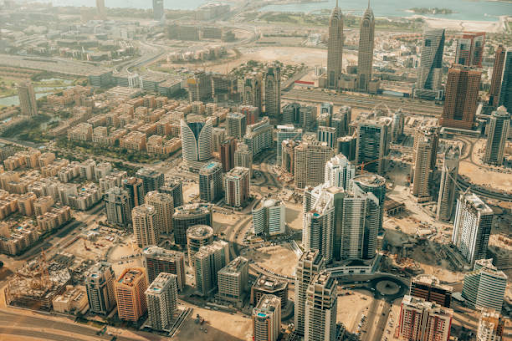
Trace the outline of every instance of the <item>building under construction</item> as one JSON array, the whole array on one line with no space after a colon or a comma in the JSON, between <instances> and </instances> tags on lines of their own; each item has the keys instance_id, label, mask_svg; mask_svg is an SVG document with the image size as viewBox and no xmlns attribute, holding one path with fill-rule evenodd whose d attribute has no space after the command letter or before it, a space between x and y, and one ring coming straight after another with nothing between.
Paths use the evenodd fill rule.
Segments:
<instances>
[{"instance_id":1,"label":"building under construction","mask_svg":"<svg viewBox=\"0 0 512 341\"><path fill-rule=\"evenodd\" d=\"M36 310L44 310L48 311L52 309L52 302L55 296L63 294L66 290L66 285L70 284L71 280L71 276L68 269L64 265L55 263L48 264L44 254L41 257L32 261L19 270L9 282L5 290L6 304L20 306Z\"/></svg>"}]
</instances>

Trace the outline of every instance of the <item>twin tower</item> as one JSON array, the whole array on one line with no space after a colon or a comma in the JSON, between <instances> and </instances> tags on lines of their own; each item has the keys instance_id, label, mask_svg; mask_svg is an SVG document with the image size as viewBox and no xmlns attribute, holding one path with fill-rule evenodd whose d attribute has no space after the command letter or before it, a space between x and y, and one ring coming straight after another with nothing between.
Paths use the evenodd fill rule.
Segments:
<instances>
[{"instance_id":1,"label":"twin tower","mask_svg":"<svg viewBox=\"0 0 512 341\"><path fill-rule=\"evenodd\" d=\"M367 92L372 75L375 25L375 18L373 12L370 7L370 2L368 2L368 6L361 20L360 27L360 32L357 73L356 86L357 90ZM340 88L339 83L342 73L342 64L344 37L343 36L343 14L336 0L336 6L332 12L329 23L328 51L327 72L327 88L336 89Z\"/></svg>"}]
</instances>

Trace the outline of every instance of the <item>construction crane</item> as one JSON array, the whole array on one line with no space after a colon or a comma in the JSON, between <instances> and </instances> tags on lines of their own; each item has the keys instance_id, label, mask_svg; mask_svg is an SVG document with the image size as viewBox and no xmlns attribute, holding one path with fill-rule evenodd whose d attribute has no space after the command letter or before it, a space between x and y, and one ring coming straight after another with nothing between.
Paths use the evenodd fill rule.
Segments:
<instances>
[{"instance_id":1,"label":"construction crane","mask_svg":"<svg viewBox=\"0 0 512 341\"><path fill-rule=\"evenodd\" d=\"M359 168L361 168L361 174L365 173L365 172L364 168L368 165L373 163L378 162L385 159L386 158L379 158L367 162L363 162L362 164L357 166L356 169Z\"/></svg>"}]
</instances>

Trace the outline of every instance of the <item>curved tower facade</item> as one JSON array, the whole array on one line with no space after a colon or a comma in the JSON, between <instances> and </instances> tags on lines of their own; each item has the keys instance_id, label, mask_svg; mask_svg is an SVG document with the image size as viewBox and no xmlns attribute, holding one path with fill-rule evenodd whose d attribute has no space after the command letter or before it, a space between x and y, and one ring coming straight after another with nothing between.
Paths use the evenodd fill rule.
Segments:
<instances>
[{"instance_id":1,"label":"curved tower facade","mask_svg":"<svg viewBox=\"0 0 512 341\"><path fill-rule=\"evenodd\" d=\"M211 119L208 119L204 122L185 122L185 120L181 120L182 155L184 160L187 162L203 162L209 160L212 154L212 124Z\"/></svg>"},{"instance_id":2,"label":"curved tower facade","mask_svg":"<svg viewBox=\"0 0 512 341\"><path fill-rule=\"evenodd\" d=\"M338 89L338 81L341 75L342 71L343 38L343 19L342 12L338 5L338 0L336 6L333 10L330 18L329 25L328 50L327 73L327 88Z\"/></svg>"}]
</instances>

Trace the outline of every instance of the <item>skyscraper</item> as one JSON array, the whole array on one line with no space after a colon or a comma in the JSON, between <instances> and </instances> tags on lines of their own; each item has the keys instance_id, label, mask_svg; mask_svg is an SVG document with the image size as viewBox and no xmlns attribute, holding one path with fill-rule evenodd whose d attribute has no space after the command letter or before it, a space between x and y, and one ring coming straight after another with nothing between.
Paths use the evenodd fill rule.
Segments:
<instances>
[{"instance_id":1,"label":"skyscraper","mask_svg":"<svg viewBox=\"0 0 512 341\"><path fill-rule=\"evenodd\" d=\"M425 129L416 132L414 144L414 160L413 158L414 165L412 181L413 181L411 192L418 202L423 202L431 200L430 191L430 182L432 174L434 170L432 166L437 157L437 151L438 137L437 130L429 130Z\"/></svg>"},{"instance_id":2,"label":"skyscraper","mask_svg":"<svg viewBox=\"0 0 512 341\"><path fill-rule=\"evenodd\" d=\"M375 174L365 173L367 174L356 176L353 181L352 189L355 195L360 195L364 193L372 193L378 200L378 204L380 211L377 231L382 229L383 227L384 208L386 195L386 181L384 177Z\"/></svg>"},{"instance_id":3,"label":"skyscraper","mask_svg":"<svg viewBox=\"0 0 512 341\"><path fill-rule=\"evenodd\" d=\"M144 293L149 285L143 268L126 268L115 282L115 291L119 318L122 320L135 322L139 320L142 315L147 311L146 299Z\"/></svg>"},{"instance_id":4,"label":"skyscraper","mask_svg":"<svg viewBox=\"0 0 512 341\"><path fill-rule=\"evenodd\" d=\"M145 201L146 204L154 207L156 215L155 216L155 226L158 231L158 236L162 234L168 236L172 235L173 229L173 224L172 217L174 212L174 208L173 199L171 195L164 193L160 193L156 191L151 191L146 194Z\"/></svg>"},{"instance_id":5,"label":"skyscraper","mask_svg":"<svg viewBox=\"0 0 512 341\"><path fill-rule=\"evenodd\" d=\"M227 242L220 240L206 246L201 247L199 251L194 256L194 265L196 286L195 288L197 293L202 296L208 296L214 292L217 288L218 282L218 273L229 261L229 245Z\"/></svg>"},{"instance_id":6,"label":"skyscraper","mask_svg":"<svg viewBox=\"0 0 512 341\"><path fill-rule=\"evenodd\" d=\"M242 100L244 105L249 105L258 108L258 112L262 113L263 95L263 86L262 77L260 73L254 73L246 75L243 81L243 85Z\"/></svg>"},{"instance_id":7,"label":"skyscraper","mask_svg":"<svg viewBox=\"0 0 512 341\"><path fill-rule=\"evenodd\" d=\"M249 174L251 178L252 176L252 163L253 157L252 153L249 148L245 143L239 143L234 154L234 167L241 167L249 169Z\"/></svg>"},{"instance_id":8,"label":"skyscraper","mask_svg":"<svg viewBox=\"0 0 512 341\"><path fill-rule=\"evenodd\" d=\"M175 241L176 244L185 246L187 242L186 234L189 227L196 225L204 225L213 226L212 204L196 203L194 204L189 204L175 208L175 211L173 217L173 222Z\"/></svg>"},{"instance_id":9,"label":"skyscraper","mask_svg":"<svg viewBox=\"0 0 512 341\"><path fill-rule=\"evenodd\" d=\"M189 262L189 266L193 267L193 261L195 253L197 253L201 247L212 244L213 242L213 228L209 226L205 225L194 225L187 230L187 246Z\"/></svg>"},{"instance_id":10,"label":"skyscraper","mask_svg":"<svg viewBox=\"0 0 512 341\"><path fill-rule=\"evenodd\" d=\"M368 119L358 122L356 135L357 139L356 148L356 164L358 165L365 164L364 169L367 171L380 174L384 174L386 167L386 158L389 153L390 138L390 134L392 119L389 117L369 117Z\"/></svg>"},{"instance_id":11,"label":"skyscraper","mask_svg":"<svg viewBox=\"0 0 512 341\"><path fill-rule=\"evenodd\" d=\"M355 165L350 162L347 157L342 154L338 154L332 158L326 163L325 168L325 183L329 186L340 187L346 190L351 190L351 181L356 175L356 169Z\"/></svg>"},{"instance_id":12,"label":"skyscraper","mask_svg":"<svg viewBox=\"0 0 512 341\"><path fill-rule=\"evenodd\" d=\"M336 6L333 10L329 22L328 36L327 69L327 87L333 89L338 89L339 84L338 83L342 73L342 63L344 39L343 32L343 17L342 12L338 5L338 0L336 2Z\"/></svg>"},{"instance_id":13,"label":"skyscraper","mask_svg":"<svg viewBox=\"0 0 512 341\"><path fill-rule=\"evenodd\" d=\"M450 147L445 153L443 160L441 178L438 200L437 211L437 220L450 221L452 217L457 196L458 168L459 170L460 150L456 147Z\"/></svg>"},{"instance_id":14,"label":"skyscraper","mask_svg":"<svg viewBox=\"0 0 512 341\"><path fill-rule=\"evenodd\" d=\"M446 84L446 93L442 116L439 121L440 125L444 127L449 127L465 129L472 129L476 113L478 96L480 86L481 72L470 68L458 65L454 65L448 72L448 76Z\"/></svg>"},{"instance_id":15,"label":"skyscraper","mask_svg":"<svg viewBox=\"0 0 512 341\"><path fill-rule=\"evenodd\" d=\"M272 199L268 199L262 203L261 207L252 209L253 227L254 234L259 235L263 235L267 237L285 233L286 229L285 223L286 221L286 208L283 202Z\"/></svg>"},{"instance_id":16,"label":"skyscraper","mask_svg":"<svg viewBox=\"0 0 512 341\"><path fill-rule=\"evenodd\" d=\"M499 313L495 311L491 310L482 310L481 313L476 337L476 341L501 341L503 340L505 321Z\"/></svg>"},{"instance_id":17,"label":"skyscraper","mask_svg":"<svg viewBox=\"0 0 512 341\"><path fill-rule=\"evenodd\" d=\"M294 163L293 167L296 187L303 188L307 186L315 186L325 182L325 165L331 158L334 154L333 149L328 146L326 142L320 142L312 138L304 138L294 149Z\"/></svg>"},{"instance_id":18,"label":"skyscraper","mask_svg":"<svg viewBox=\"0 0 512 341\"><path fill-rule=\"evenodd\" d=\"M158 241L158 227L156 224L156 211L154 207L146 204L135 207L132 211L132 215L133 227L136 242L139 247L145 247L149 245L156 245Z\"/></svg>"},{"instance_id":19,"label":"skyscraper","mask_svg":"<svg viewBox=\"0 0 512 341\"><path fill-rule=\"evenodd\" d=\"M337 138L337 133L336 128L332 127L320 126L317 131L317 137L318 141L327 143L328 146L332 149L336 148L335 147L336 142Z\"/></svg>"},{"instance_id":20,"label":"skyscraper","mask_svg":"<svg viewBox=\"0 0 512 341\"><path fill-rule=\"evenodd\" d=\"M289 140L300 141L302 138L302 129L296 129L292 124L285 125L278 125L276 128L277 150L276 164L281 166L282 142L285 140Z\"/></svg>"},{"instance_id":21,"label":"skyscraper","mask_svg":"<svg viewBox=\"0 0 512 341\"><path fill-rule=\"evenodd\" d=\"M333 278L329 272L323 272L314 276L308 287L306 295L307 295L305 307L305 318L304 341L333 341L337 340L336 333L337 309L337 280Z\"/></svg>"},{"instance_id":22,"label":"skyscraper","mask_svg":"<svg viewBox=\"0 0 512 341\"><path fill-rule=\"evenodd\" d=\"M198 120L194 120L190 122L186 122L182 119L180 123L181 127L182 151L183 159L187 165L191 168L199 169L201 167L197 163L202 163L210 159L212 155L212 121L208 118L205 122Z\"/></svg>"},{"instance_id":23,"label":"skyscraper","mask_svg":"<svg viewBox=\"0 0 512 341\"><path fill-rule=\"evenodd\" d=\"M509 110L512 110L512 52L512 48L507 48L507 51L505 55L504 60L503 73L501 79L501 86L499 98L498 102L498 106L503 106Z\"/></svg>"},{"instance_id":24,"label":"skyscraper","mask_svg":"<svg viewBox=\"0 0 512 341\"><path fill-rule=\"evenodd\" d=\"M156 191L164 185L164 174L153 169L149 168L141 168L136 172L136 177L142 180L144 191L144 195L152 191Z\"/></svg>"},{"instance_id":25,"label":"skyscraper","mask_svg":"<svg viewBox=\"0 0 512 341\"><path fill-rule=\"evenodd\" d=\"M502 106L492 113L489 126L487 133L487 140L485 152L483 160L486 163L494 165L502 165L503 163L505 147L510 128L511 116L505 107Z\"/></svg>"},{"instance_id":26,"label":"skyscraper","mask_svg":"<svg viewBox=\"0 0 512 341\"><path fill-rule=\"evenodd\" d=\"M170 179L164 186L160 187L159 192L164 193L171 195L173 198L173 203L174 207L182 206L183 204L183 194L182 185L181 181L180 181L176 179Z\"/></svg>"},{"instance_id":27,"label":"skyscraper","mask_svg":"<svg viewBox=\"0 0 512 341\"><path fill-rule=\"evenodd\" d=\"M237 142L236 141L233 137L229 137L223 141L220 146L220 157L222 165L222 170L225 172L231 171L230 170L235 167L234 162L234 157L236 149Z\"/></svg>"},{"instance_id":28,"label":"skyscraper","mask_svg":"<svg viewBox=\"0 0 512 341\"><path fill-rule=\"evenodd\" d=\"M106 19L107 14L106 16L105 0L96 0L96 7L97 13L99 18L104 19Z\"/></svg>"},{"instance_id":29,"label":"skyscraper","mask_svg":"<svg viewBox=\"0 0 512 341\"><path fill-rule=\"evenodd\" d=\"M154 330L158 330L162 331L167 330L171 327L174 313L176 312L178 303L178 295L177 276L173 274L162 272L158 276L150 285L145 292L148 312L148 325Z\"/></svg>"},{"instance_id":30,"label":"skyscraper","mask_svg":"<svg viewBox=\"0 0 512 341\"><path fill-rule=\"evenodd\" d=\"M401 339L415 341L448 341L450 337L450 330L453 314L452 310L422 299L406 295L403 299L401 306L401 310L399 318L399 335Z\"/></svg>"},{"instance_id":31,"label":"skyscraper","mask_svg":"<svg viewBox=\"0 0 512 341\"><path fill-rule=\"evenodd\" d=\"M249 169L241 167L236 167L232 169L232 170L225 174L225 180L224 178L225 186L225 201L226 205L238 208L244 205L248 200L250 196L250 176Z\"/></svg>"},{"instance_id":32,"label":"skyscraper","mask_svg":"<svg viewBox=\"0 0 512 341\"><path fill-rule=\"evenodd\" d=\"M305 325L307 292L309 285L315 276L325 269L325 263L322 256L318 250L310 250L303 253L298 262L295 272L295 298L294 317L295 331L300 335L304 335Z\"/></svg>"},{"instance_id":33,"label":"skyscraper","mask_svg":"<svg viewBox=\"0 0 512 341\"><path fill-rule=\"evenodd\" d=\"M485 39L485 32L464 32L461 37L457 41L457 47L456 51L455 64L477 67L481 68L484 51Z\"/></svg>"},{"instance_id":34,"label":"skyscraper","mask_svg":"<svg viewBox=\"0 0 512 341\"><path fill-rule=\"evenodd\" d=\"M131 177L123 180L123 187L127 192L129 196L130 203L130 207L134 208L135 207L144 204L144 188L142 179L134 177Z\"/></svg>"},{"instance_id":35,"label":"skyscraper","mask_svg":"<svg viewBox=\"0 0 512 341\"><path fill-rule=\"evenodd\" d=\"M201 168L199 172L199 192L201 200L207 202L214 202L222 197L222 165L218 162L213 161L208 163Z\"/></svg>"},{"instance_id":36,"label":"skyscraper","mask_svg":"<svg viewBox=\"0 0 512 341\"><path fill-rule=\"evenodd\" d=\"M281 84L280 65L272 65L267 68L265 75L265 104L266 114L271 117L280 119L281 114Z\"/></svg>"},{"instance_id":37,"label":"skyscraper","mask_svg":"<svg viewBox=\"0 0 512 341\"><path fill-rule=\"evenodd\" d=\"M450 308L453 288L445 285L442 285L438 279L431 275L423 274L417 276L412 279L411 284L409 295L415 297L423 299L426 301L433 302L443 307Z\"/></svg>"},{"instance_id":38,"label":"skyscraper","mask_svg":"<svg viewBox=\"0 0 512 341\"><path fill-rule=\"evenodd\" d=\"M33 116L37 115L37 103L35 93L32 84L29 82L23 82L18 85L17 88L20 105L21 113L23 115L29 116Z\"/></svg>"},{"instance_id":39,"label":"skyscraper","mask_svg":"<svg viewBox=\"0 0 512 341\"><path fill-rule=\"evenodd\" d=\"M228 114L226 117L226 128L227 126L226 134L239 140L241 140L245 134L247 125L246 121L246 117L244 114L233 112Z\"/></svg>"},{"instance_id":40,"label":"skyscraper","mask_svg":"<svg viewBox=\"0 0 512 341\"><path fill-rule=\"evenodd\" d=\"M461 194L457 202L457 206L453 231L452 242L468 263L472 265L476 260L485 258L487 254L487 249L490 235L493 224L494 216L493 210L474 194L466 192Z\"/></svg>"},{"instance_id":41,"label":"skyscraper","mask_svg":"<svg viewBox=\"0 0 512 341\"><path fill-rule=\"evenodd\" d=\"M496 50L490 89L489 92L489 105L495 108L497 108L499 104L500 94L501 90L501 86L504 74L504 67L505 63L506 49L502 46L504 45L500 45Z\"/></svg>"},{"instance_id":42,"label":"skyscraper","mask_svg":"<svg viewBox=\"0 0 512 341\"><path fill-rule=\"evenodd\" d=\"M212 130L212 151L215 153L220 153L220 147L221 143L225 140L226 134L226 128L214 127Z\"/></svg>"},{"instance_id":43,"label":"skyscraper","mask_svg":"<svg viewBox=\"0 0 512 341\"><path fill-rule=\"evenodd\" d=\"M154 20L159 21L163 20L165 18L164 5L164 0L153 0L153 16Z\"/></svg>"},{"instance_id":44,"label":"skyscraper","mask_svg":"<svg viewBox=\"0 0 512 341\"><path fill-rule=\"evenodd\" d=\"M358 55L357 80L357 86L360 91L368 91L368 87L369 83L372 78L373 54L374 46L375 18L372 10L370 7L370 2L368 2L368 7L364 13L360 23L360 31Z\"/></svg>"},{"instance_id":45,"label":"skyscraper","mask_svg":"<svg viewBox=\"0 0 512 341\"><path fill-rule=\"evenodd\" d=\"M184 253L177 251L169 250L156 246L149 246L143 250L144 260L148 276L149 282L153 282L156 277L162 272L166 273L175 274L177 277L178 290L183 290L186 282L185 275L185 270Z\"/></svg>"},{"instance_id":46,"label":"skyscraper","mask_svg":"<svg viewBox=\"0 0 512 341\"><path fill-rule=\"evenodd\" d=\"M478 309L492 309L501 312L507 285L507 277L503 271L499 271L492 263L492 259L480 259L475 262L473 271L466 274L464 278L464 282L462 292L462 296L470 307Z\"/></svg>"},{"instance_id":47,"label":"skyscraper","mask_svg":"<svg viewBox=\"0 0 512 341\"><path fill-rule=\"evenodd\" d=\"M252 312L253 328L253 341L277 341L280 333L281 321L281 301L279 297L272 295L263 295Z\"/></svg>"},{"instance_id":48,"label":"skyscraper","mask_svg":"<svg viewBox=\"0 0 512 341\"><path fill-rule=\"evenodd\" d=\"M239 256L230 262L219 271L218 272L218 297L225 302L231 302L238 306L242 306L247 292L248 279L248 272L249 262L246 258Z\"/></svg>"},{"instance_id":49,"label":"skyscraper","mask_svg":"<svg viewBox=\"0 0 512 341\"><path fill-rule=\"evenodd\" d=\"M112 224L115 224L121 226L126 226L131 223L131 212L132 208L130 204L130 198L127 191L122 189L118 187L114 187L107 191L107 192L104 196L106 211L107 221Z\"/></svg>"},{"instance_id":50,"label":"skyscraper","mask_svg":"<svg viewBox=\"0 0 512 341\"><path fill-rule=\"evenodd\" d=\"M272 132L273 134L273 126L271 125L268 117L262 117L264 118L260 121L247 127L247 131L244 137L244 143L248 145L249 149L253 152L252 153L254 157L263 151L272 147L273 141Z\"/></svg>"},{"instance_id":51,"label":"skyscraper","mask_svg":"<svg viewBox=\"0 0 512 341\"><path fill-rule=\"evenodd\" d=\"M418 79L416 84L415 95L418 97L441 98L442 65L445 40L445 29L429 29L424 32L424 38L421 50L420 66L418 69Z\"/></svg>"},{"instance_id":52,"label":"skyscraper","mask_svg":"<svg viewBox=\"0 0 512 341\"><path fill-rule=\"evenodd\" d=\"M116 303L114 291L114 285L115 275L110 263L104 262L100 262L93 265L85 277L85 284L89 303L90 311L98 314L107 315L112 311Z\"/></svg>"}]
</instances>

